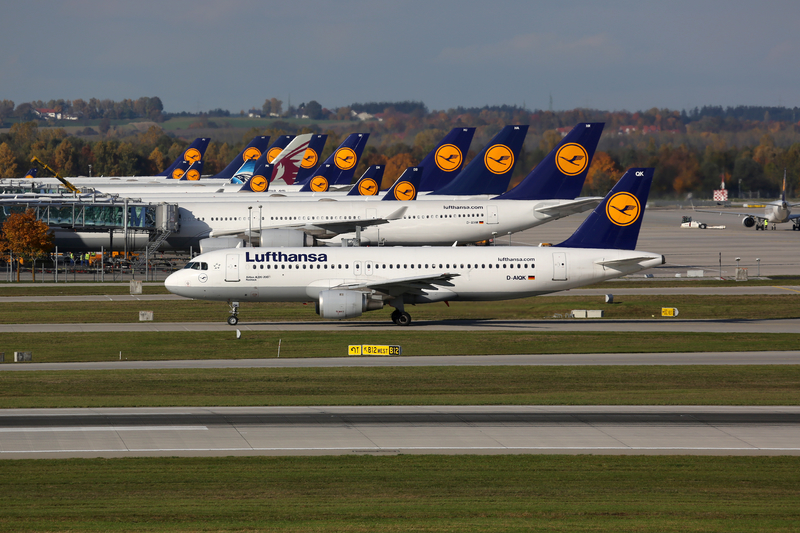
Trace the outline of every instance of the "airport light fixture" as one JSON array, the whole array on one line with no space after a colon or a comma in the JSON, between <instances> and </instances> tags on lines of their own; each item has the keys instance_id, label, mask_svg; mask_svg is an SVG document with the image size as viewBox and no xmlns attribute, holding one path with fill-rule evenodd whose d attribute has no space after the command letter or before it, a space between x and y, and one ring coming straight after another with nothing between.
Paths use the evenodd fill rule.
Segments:
<instances>
[{"instance_id":1,"label":"airport light fixture","mask_svg":"<svg viewBox=\"0 0 800 533\"><path fill-rule=\"evenodd\" d=\"M248 206L248 219L249 223L248 238L248 246L252 248L252 210L253 206Z\"/></svg>"},{"instance_id":2,"label":"airport light fixture","mask_svg":"<svg viewBox=\"0 0 800 533\"><path fill-rule=\"evenodd\" d=\"M757 276L760 277L760 258L756 258L757 266Z\"/></svg>"}]
</instances>

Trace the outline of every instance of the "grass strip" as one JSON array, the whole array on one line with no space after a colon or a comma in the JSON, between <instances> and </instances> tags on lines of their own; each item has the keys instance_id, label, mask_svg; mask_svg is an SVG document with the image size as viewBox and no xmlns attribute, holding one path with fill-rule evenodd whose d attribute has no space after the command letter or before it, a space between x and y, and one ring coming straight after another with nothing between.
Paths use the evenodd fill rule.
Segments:
<instances>
[{"instance_id":1,"label":"grass strip","mask_svg":"<svg viewBox=\"0 0 800 533\"><path fill-rule=\"evenodd\" d=\"M644 353L761 351L767 349L785 350L800 346L800 333L742 333L734 335L726 333L648 332L557 332L479 331L415 331L411 328L399 328L389 331L244 331L240 339L236 339L235 327L226 331L122 332L28 333L5 333L0 340L0 349L9 361L14 351L32 351L34 363L66 362L115 361L120 359L133 360L228 359L277 357L279 342L283 358L324 357L345 357L349 344L401 345L403 356L419 356L587 353Z\"/></svg>"},{"instance_id":2,"label":"grass strip","mask_svg":"<svg viewBox=\"0 0 800 533\"><path fill-rule=\"evenodd\" d=\"M0 531L291 531L442 531L465 532L504 531L612 531L669 532L704 531L748 532L757 531L784 532L797 531L800 515L799 457L607 456L428 456L383 457L361 456L324 457L156 458L3 461L0 465L0 483L5 507L0 517Z\"/></svg>"},{"instance_id":3,"label":"grass strip","mask_svg":"<svg viewBox=\"0 0 800 533\"><path fill-rule=\"evenodd\" d=\"M316 368L224 369L0 372L0 404L5 408L220 406L417 405L800 405L800 365L697 366L555 366Z\"/></svg>"},{"instance_id":4,"label":"grass strip","mask_svg":"<svg viewBox=\"0 0 800 533\"><path fill-rule=\"evenodd\" d=\"M800 318L800 292L791 292L784 295L617 295L614 304L605 304L603 296L583 296L537 297L506 301L482 302L451 302L449 307L442 304L420 305L406 308L416 321L515 319L551 319L556 316L563 317L574 309L602 309L606 319L642 319L661 318L661 307L679 308L680 319L743 319ZM153 311L155 322L225 321L230 313L225 302L182 300L71 302L31 302L10 304L0 307L0 323L122 323L139 322L139 311ZM244 302L240 311L240 321L251 322L298 320L314 322L323 320L315 313L313 305L298 303L254 303ZM389 321L390 307L380 311L366 313L354 321Z\"/></svg>"}]
</instances>

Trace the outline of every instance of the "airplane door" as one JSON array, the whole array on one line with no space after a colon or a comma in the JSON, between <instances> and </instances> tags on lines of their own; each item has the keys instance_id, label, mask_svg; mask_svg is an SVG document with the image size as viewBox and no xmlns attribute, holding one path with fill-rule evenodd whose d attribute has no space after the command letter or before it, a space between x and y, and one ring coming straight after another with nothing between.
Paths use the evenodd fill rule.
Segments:
<instances>
[{"instance_id":1,"label":"airplane door","mask_svg":"<svg viewBox=\"0 0 800 533\"><path fill-rule=\"evenodd\" d=\"M361 275L362 269L362 265L361 261L355 261L354 264L354 275L358 276Z\"/></svg>"},{"instance_id":2,"label":"airplane door","mask_svg":"<svg viewBox=\"0 0 800 533\"><path fill-rule=\"evenodd\" d=\"M487 208L487 217L486 224L498 224L498 210L496 205L488 205Z\"/></svg>"},{"instance_id":3,"label":"airplane door","mask_svg":"<svg viewBox=\"0 0 800 533\"><path fill-rule=\"evenodd\" d=\"M567 281L567 273L566 254L562 252L553 253L553 281Z\"/></svg>"},{"instance_id":4,"label":"airplane door","mask_svg":"<svg viewBox=\"0 0 800 533\"><path fill-rule=\"evenodd\" d=\"M236 282L240 281L239 274L239 254L226 254L226 271L225 282Z\"/></svg>"},{"instance_id":5,"label":"airplane door","mask_svg":"<svg viewBox=\"0 0 800 533\"><path fill-rule=\"evenodd\" d=\"M365 262L365 273L367 276L371 276L372 274L373 265L372 261L369 261Z\"/></svg>"}]
</instances>

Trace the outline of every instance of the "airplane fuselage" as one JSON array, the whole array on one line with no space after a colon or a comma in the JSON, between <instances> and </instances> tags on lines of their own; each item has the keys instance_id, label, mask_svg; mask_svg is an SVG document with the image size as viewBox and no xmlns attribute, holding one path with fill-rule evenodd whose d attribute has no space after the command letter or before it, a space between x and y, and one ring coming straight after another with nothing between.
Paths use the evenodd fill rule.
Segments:
<instances>
[{"instance_id":1,"label":"airplane fuselage","mask_svg":"<svg viewBox=\"0 0 800 533\"><path fill-rule=\"evenodd\" d=\"M441 285L402 292L405 303L426 303L440 301L468 301L512 299L545 294L582 286L640 271L663 263L663 256L639 251L545 247L493 247L341 248L239 248L220 250L199 255L184 269L169 276L164 285L173 293L190 298L225 301L275 302L280 301L311 301L319 298L320 292L338 288L365 291L384 282L402 287L402 280L447 275L453 276L450 281Z\"/></svg>"}]
</instances>

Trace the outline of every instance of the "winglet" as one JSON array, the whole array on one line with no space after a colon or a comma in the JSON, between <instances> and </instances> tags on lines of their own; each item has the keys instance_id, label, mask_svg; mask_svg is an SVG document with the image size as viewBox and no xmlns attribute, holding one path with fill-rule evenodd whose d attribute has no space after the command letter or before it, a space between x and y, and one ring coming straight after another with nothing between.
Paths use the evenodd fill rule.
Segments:
<instances>
[{"instance_id":1,"label":"winglet","mask_svg":"<svg viewBox=\"0 0 800 533\"><path fill-rule=\"evenodd\" d=\"M631 168L620 179L603 200L568 239L556 246L560 247L634 250L636 245L654 173L654 168Z\"/></svg>"},{"instance_id":2,"label":"winglet","mask_svg":"<svg viewBox=\"0 0 800 533\"><path fill-rule=\"evenodd\" d=\"M498 199L523 200L573 199L579 196L583 187L591 162L604 127L604 123L578 123L518 185L498 197Z\"/></svg>"},{"instance_id":3,"label":"winglet","mask_svg":"<svg viewBox=\"0 0 800 533\"><path fill-rule=\"evenodd\" d=\"M381 201L408 201L415 200L417 196L417 192L422 174L422 167L408 167L401 175L394 184L383 197Z\"/></svg>"}]
</instances>

